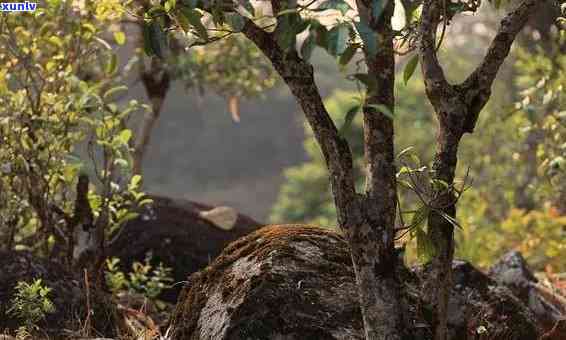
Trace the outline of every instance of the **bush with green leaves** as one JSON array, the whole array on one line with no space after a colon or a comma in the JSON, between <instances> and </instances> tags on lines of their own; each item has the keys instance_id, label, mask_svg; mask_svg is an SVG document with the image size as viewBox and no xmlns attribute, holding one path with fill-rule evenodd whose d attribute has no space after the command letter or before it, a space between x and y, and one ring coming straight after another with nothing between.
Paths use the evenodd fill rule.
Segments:
<instances>
[{"instance_id":1,"label":"bush with green leaves","mask_svg":"<svg viewBox=\"0 0 566 340\"><path fill-rule=\"evenodd\" d=\"M78 222L73 211L76 181L81 172L91 176L88 199L96 223L110 232L131 217L132 208L145 203L139 189L139 178L131 178L131 132L126 126L131 115L145 107L136 101L121 101L120 98L128 88L118 80L117 56L106 39L106 27L116 18L112 8L115 1L106 0L100 2L62 1L48 1L34 12L0 16L0 163L0 235L6 248L30 249L46 256L59 257L69 260L74 241L74 230Z\"/></svg>"},{"instance_id":2,"label":"bush with green leaves","mask_svg":"<svg viewBox=\"0 0 566 340\"><path fill-rule=\"evenodd\" d=\"M18 282L15 288L15 292L7 312L10 315L22 321L23 325L18 331L18 335L28 335L37 330L39 322L45 319L47 315L55 312L55 307L49 296L51 289L43 285L42 280L38 278L31 283L23 281Z\"/></svg>"},{"instance_id":3,"label":"bush with green leaves","mask_svg":"<svg viewBox=\"0 0 566 340\"><path fill-rule=\"evenodd\" d=\"M127 275L119 269L120 260L117 258L111 258L106 260L106 279L107 285L113 294L118 295L123 292L142 295L148 299L155 301L164 289L168 289L173 281L172 276L172 269L163 265L161 262L155 266L151 264L152 254L148 253L143 263L138 262L134 262L130 271Z\"/></svg>"}]
</instances>

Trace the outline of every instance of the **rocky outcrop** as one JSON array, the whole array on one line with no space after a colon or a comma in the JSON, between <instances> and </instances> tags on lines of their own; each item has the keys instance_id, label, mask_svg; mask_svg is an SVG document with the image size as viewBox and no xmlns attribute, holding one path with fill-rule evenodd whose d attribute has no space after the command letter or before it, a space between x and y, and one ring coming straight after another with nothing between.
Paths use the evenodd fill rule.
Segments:
<instances>
[{"instance_id":1,"label":"rocky outcrop","mask_svg":"<svg viewBox=\"0 0 566 340\"><path fill-rule=\"evenodd\" d=\"M557 322L566 318L566 306L563 298L555 294L540 284L528 267L528 265L522 255L516 251L511 251L500 258L498 262L489 269L489 276L499 283L510 288L514 294L531 310L539 321L547 331L553 328ZM566 338L566 331L563 336Z\"/></svg>"},{"instance_id":2,"label":"rocky outcrop","mask_svg":"<svg viewBox=\"0 0 566 340\"><path fill-rule=\"evenodd\" d=\"M209 267L191 276L181 295L172 319L173 338L202 340L277 339L363 339L362 322L348 247L340 235L329 230L299 225L268 226L230 244ZM505 288L465 262L454 262L455 285L451 295L449 321L451 340L478 339L535 339L540 335L531 312ZM406 339L430 339L430 322L433 309L420 301L421 281L418 277L426 274L427 267L412 272L401 268L398 274L404 286L403 295L406 313Z\"/></svg>"},{"instance_id":3,"label":"rocky outcrop","mask_svg":"<svg viewBox=\"0 0 566 340\"><path fill-rule=\"evenodd\" d=\"M177 282L184 281L191 274L207 266L217 256L227 244L259 228L261 224L246 216L235 213L228 208L219 208L180 199L174 199L158 196L150 195L154 202L140 211L139 217L126 223L114 238L108 250L108 256L117 257L121 260L122 270L129 271L134 261L143 262L147 253L151 252L155 262L162 262L167 266L173 268L173 279ZM183 284L177 284L165 291L159 298L174 303Z\"/></svg>"},{"instance_id":4,"label":"rocky outcrop","mask_svg":"<svg viewBox=\"0 0 566 340\"><path fill-rule=\"evenodd\" d=\"M111 336L115 334L116 319L115 306L104 296L89 290L89 300L87 304L87 292L81 282L75 280L71 274L58 264L46 260L35 258L30 253L15 251L10 252L0 251L0 334L12 332L23 325L23 320L17 318L8 312L14 297L15 288L18 282L23 281L31 284L36 279L42 279L42 285L51 289L47 296L52 302L55 308L54 312L46 315L46 318L37 324L42 337L47 336L54 339L68 338L68 334L64 330L77 330L82 329L86 331L85 322L88 314L86 306L91 305L92 311L89 322L93 333Z\"/></svg>"}]
</instances>

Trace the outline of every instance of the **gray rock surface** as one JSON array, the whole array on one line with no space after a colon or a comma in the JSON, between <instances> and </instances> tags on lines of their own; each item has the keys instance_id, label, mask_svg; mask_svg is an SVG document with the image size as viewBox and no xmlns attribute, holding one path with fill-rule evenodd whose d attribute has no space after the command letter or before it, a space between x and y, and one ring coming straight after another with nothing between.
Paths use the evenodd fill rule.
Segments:
<instances>
[{"instance_id":1,"label":"gray rock surface","mask_svg":"<svg viewBox=\"0 0 566 340\"><path fill-rule=\"evenodd\" d=\"M265 227L233 243L206 269L191 276L182 293L173 316L174 339L224 340L305 339L363 339L361 314L359 309L353 271L347 245L340 235L328 230L306 226L284 225ZM528 309L505 288L465 262L454 262L455 283L450 302L450 338L455 340L478 339L536 339L539 334L534 318ZM431 308L419 300L420 286L419 276L426 275L427 267L412 272L401 268L398 276L404 286L403 301L406 306L406 339L430 339Z\"/></svg>"}]
</instances>

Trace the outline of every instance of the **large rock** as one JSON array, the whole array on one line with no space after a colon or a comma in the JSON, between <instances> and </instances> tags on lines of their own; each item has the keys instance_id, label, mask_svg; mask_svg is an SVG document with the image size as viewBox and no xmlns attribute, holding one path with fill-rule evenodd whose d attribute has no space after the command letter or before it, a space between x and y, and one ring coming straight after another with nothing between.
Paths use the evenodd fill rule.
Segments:
<instances>
[{"instance_id":1,"label":"large rock","mask_svg":"<svg viewBox=\"0 0 566 340\"><path fill-rule=\"evenodd\" d=\"M218 210L213 207L181 199L174 199L152 195L153 203L142 210L139 217L126 223L109 248L109 256L120 258L123 271L129 271L134 261L143 262L147 253L151 252L156 263L162 262L167 266L173 268L173 279L177 282L184 281L191 274L207 266L222 250L229 243L259 228L261 224L244 215L235 213L232 223L220 226L214 223L214 219L209 217L209 211L213 213ZM160 297L168 302L175 302L183 284L177 284L163 293ZM228 209L221 210L222 214Z\"/></svg>"},{"instance_id":2,"label":"large rock","mask_svg":"<svg viewBox=\"0 0 566 340\"><path fill-rule=\"evenodd\" d=\"M232 243L208 268L191 276L180 297L172 321L174 339L224 340L297 339L363 339L362 322L348 247L340 235L328 230L306 226L286 225L266 227ZM538 331L532 315L509 291L466 263L456 262L454 266L456 283L451 295L450 310L450 333L453 340L480 339L537 339ZM431 308L419 302L420 282L418 275L426 272L427 268L422 268L413 273L400 268L400 281L404 283L403 300L406 307L405 319L407 324L405 339L430 339Z\"/></svg>"},{"instance_id":3,"label":"large rock","mask_svg":"<svg viewBox=\"0 0 566 340\"><path fill-rule=\"evenodd\" d=\"M55 311L38 323L42 336L46 335L55 339L63 339L66 330L76 331L82 328L87 315L87 303L86 299L87 293L81 282L76 281L73 276L58 264L46 260L35 258L28 252L13 252L0 251L0 334L11 331L15 331L18 327L23 326L23 321L16 318L7 312L14 297L15 287L20 280L31 283L36 279L41 279L43 285L51 289L47 297L54 303ZM115 309L112 303L104 296L89 290L89 301L92 311L90 319L92 330L98 334L113 336L115 332Z\"/></svg>"},{"instance_id":4,"label":"large rock","mask_svg":"<svg viewBox=\"0 0 566 340\"><path fill-rule=\"evenodd\" d=\"M544 286L538 284L538 281L528 267L528 265L520 252L515 251L511 251L500 258L497 263L492 266L489 271L489 275L499 283L509 287L512 291L523 303L527 305L547 331L553 328L558 321L566 318L566 306L560 301L561 297L547 291ZM566 331L563 336L566 337Z\"/></svg>"}]
</instances>

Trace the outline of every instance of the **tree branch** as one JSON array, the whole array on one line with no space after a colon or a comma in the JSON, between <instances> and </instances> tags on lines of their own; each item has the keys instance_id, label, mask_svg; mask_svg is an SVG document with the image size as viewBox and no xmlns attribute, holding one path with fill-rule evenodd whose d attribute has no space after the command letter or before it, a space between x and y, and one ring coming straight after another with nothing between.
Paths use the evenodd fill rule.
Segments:
<instances>
[{"instance_id":1,"label":"tree branch","mask_svg":"<svg viewBox=\"0 0 566 340\"><path fill-rule=\"evenodd\" d=\"M316 139L321 148L328 167L335 199L338 210L338 220L341 226L346 227L360 222L351 220L352 216L345 207L354 207L358 203L354 182L352 155L346 140L340 137L336 127L325 107L314 80L313 69L311 65L300 58L295 51L286 52L281 49L274 38L274 34L265 31L247 18L245 25L242 31L264 54L271 62L275 69L287 84L301 107L314 133Z\"/></svg>"},{"instance_id":2,"label":"tree branch","mask_svg":"<svg viewBox=\"0 0 566 340\"><path fill-rule=\"evenodd\" d=\"M438 24L440 20L440 9L441 11L440 1L436 0L424 0L420 28L420 32L421 37L420 41L419 52L421 66L427 92L431 99L437 97L442 93L446 93L450 86L447 81L442 68L438 60L436 50L436 32Z\"/></svg>"},{"instance_id":3,"label":"tree branch","mask_svg":"<svg viewBox=\"0 0 566 340\"><path fill-rule=\"evenodd\" d=\"M504 17L501 22L497 33L490 45L486 55L481 63L460 86L464 93L469 109L464 127L464 132L472 133L479 114L490 98L492 85L502 64L508 55L513 42L518 34L526 24L529 18L547 0L524 0L519 6Z\"/></svg>"}]
</instances>

